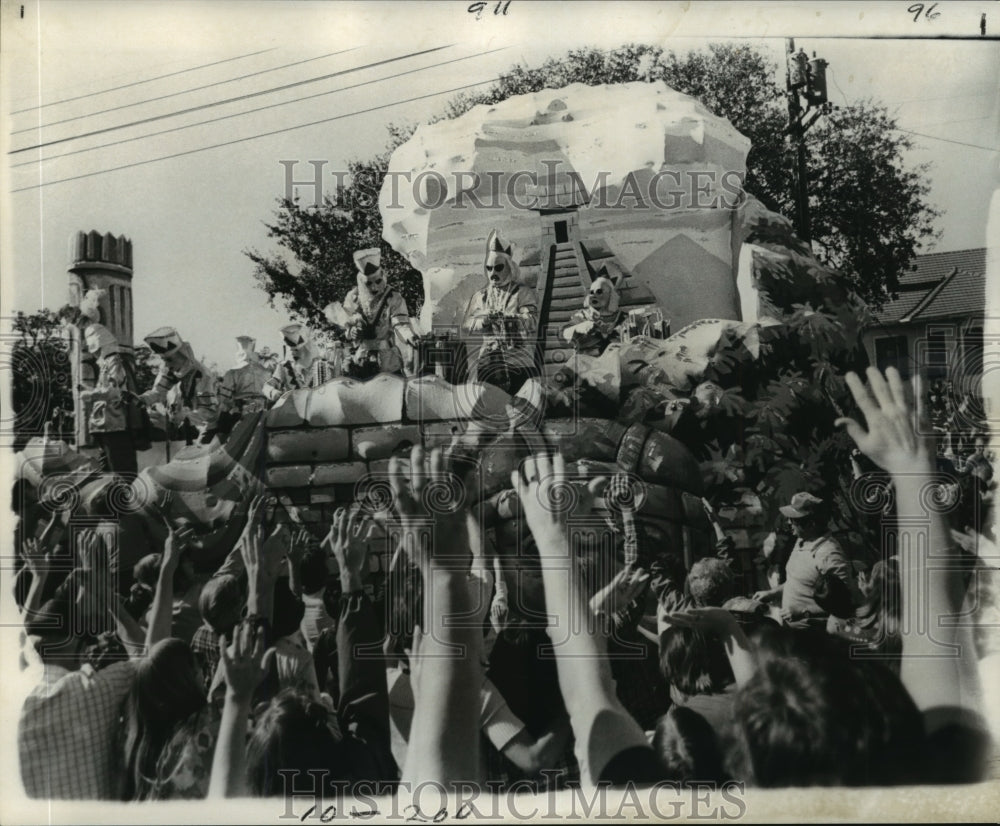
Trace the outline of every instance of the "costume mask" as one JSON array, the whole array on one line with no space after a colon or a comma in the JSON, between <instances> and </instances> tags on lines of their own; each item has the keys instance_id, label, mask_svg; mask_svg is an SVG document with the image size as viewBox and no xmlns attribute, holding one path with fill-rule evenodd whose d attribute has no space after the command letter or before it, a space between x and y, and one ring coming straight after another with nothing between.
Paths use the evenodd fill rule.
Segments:
<instances>
[{"instance_id":1,"label":"costume mask","mask_svg":"<svg viewBox=\"0 0 1000 826\"><path fill-rule=\"evenodd\" d=\"M308 331L303 325L295 323L281 328L284 343L291 353L292 357L297 360L301 357L308 348L310 339Z\"/></svg>"},{"instance_id":2,"label":"costume mask","mask_svg":"<svg viewBox=\"0 0 1000 826\"><path fill-rule=\"evenodd\" d=\"M102 288L92 288L87 291L80 302L79 309L80 314L91 322L100 323L103 321L102 316L102 305L106 303L107 299L107 290Z\"/></svg>"},{"instance_id":3,"label":"costume mask","mask_svg":"<svg viewBox=\"0 0 1000 826\"><path fill-rule=\"evenodd\" d=\"M492 230L488 236L484 269L485 274L491 286L505 286L513 280L516 275L512 257L512 246L499 236L496 230Z\"/></svg>"},{"instance_id":4,"label":"costume mask","mask_svg":"<svg viewBox=\"0 0 1000 826\"><path fill-rule=\"evenodd\" d=\"M484 265L486 275L491 285L500 286L504 286L510 282L511 278L511 272L509 258L501 253L493 252L488 252Z\"/></svg>"},{"instance_id":5,"label":"costume mask","mask_svg":"<svg viewBox=\"0 0 1000 826\"><path fill-rule=\"evenodd\" d=\"M146 336L144 340L154 354L158 355L171 371L177 373L182 371L188 363L190 348L186 347L178 332L173 327L163 327Z\"/></svg>"},{"instance_id":6,"label":"costume mask","mask_svg":"<svg viewBox=\"0 0 1000 826\"><path fill-rule=\"evenodd\" d=\"M585 300L585 306L603 314L608 314L618 311L618 294L613 284L608 278L598 277L591 285L590 291Z\"/></svg>"},{"instance_id":7,"label":"costume mask","mask_svg":"<svg viewBox=\"0 0 1000 826\"><path fill-rule=\"evenodd\" d=\"M114 336L104 325L98 324L89 324L84 331L84 340L87 351L92 354L97 355L105 355L112 352L116 349L117 342Z\"/></svg>"},{"instance_id":8,"label":"costume mask","mask_svg":"<svg viewBox=\"0 0 1000 826\"><path fill-rule=\"evenodd\" d=\"M363 273L359 275L359 280L363 282L365 287L372 296L379 296L384 292L388 285L384 272L379 268L370 274Z\"/></svg>"},{"instance_id":9,"label":"costume mask","mask_svg":"<svg viewBox=\"0 0 1000 826\"><path fill-rule=\"evenodd\" d=\"M164 362L173 373L182 373L187 363L187 358L183 352L178 351L170 355L162 357Z\"/></svg>"},{"instance_id":10,"label":"costume mask","mask_svg":"<svg viewBox=\"0 0 1000 826\"><path fill-rule=\"evenodd\" d=\"M236 368L242 367L252 363L256 360L254 351L255 345L255 339L245 336L237 336L238 348L236 354Z\"/></svg>"}]
</instances>

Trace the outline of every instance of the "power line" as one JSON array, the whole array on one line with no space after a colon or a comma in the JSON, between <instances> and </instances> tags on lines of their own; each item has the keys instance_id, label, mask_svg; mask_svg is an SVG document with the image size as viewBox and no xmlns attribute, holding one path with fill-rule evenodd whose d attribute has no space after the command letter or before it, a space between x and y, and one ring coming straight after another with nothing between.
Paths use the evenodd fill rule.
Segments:
<instances>
[{"instance_id":1,"label":"power line","mask_svg":"<svg viewBox=\"0 0 1000 826\"><path fill-rule=\"evenodd\" d=\"M334 121L438 96L457 92L495 82L499 79L493 77L482 81L398 101L310 122L215 144L175 153L165 156L135 162L66 178L36 184L11 190L11 193L26 191L60 183L68 182L175 158L194 154L216 148L220 148Z\"/></svg>"},{"instance_id":2,"label":"power line","mask_svg":"<svg viewBox=\"0 0 1000 826\"><path fill-rule=\"evenodd\" d=\"M886 106L898 105L908 103L923 102L971 98L975 98L994 95L995 91L991 92L976 93L907 99L891 101L878 101ZM846 94L837 82L835 73L832 67L828 66L827 71L834 85L841 96L845 105L851 105Z\"/></svg>"},{"instance_id":3,"label":"power line","mask_svg":"<svg viewBox=\"0 0 1000 826\"><path fill-rule=\"evenodd\" d=\"M263 111L337 93L388 80L394 79L418 72L432 69L505 50L510 47L505 46L499 48L425 66L343 87L272 104L158 131L143 135L136 136L91 147L87 147L56 155L24 161L10 165L12 169L76 155L185 130Z\"/></svg>"},{"instance_id":4,"label":"power line","mask_svg":"<svg viewBox=\"0 0 1000 826\"><path fill-rule=\"evenodd\" d=\"M995 116L991 114L992 115L986 115L975 118L957 119L952 119L944 121L939 121L928 123L920 123L921 128L925 128L928 126L943 125L947 125L961 123L976 122L991 119Z\"/></svg>"},{"instance_id":5,"label":"power line","mask_svg":"<svg viewBox=\"0 0 1000 826\"><path fill-rule=\"evenodd\" d=\"M123 124L107 127L68 137L57 139L9 151L10 155L17 154L91 136L102 134L120 129L157 121L172 117L219 106L290 89L339 76L434 52L453 47L456 44L449 44L391 58L316 77L294 82L270 89L254 92L218 101L208 103Z\"/></svg>"},{"instance_id":6,"label":"power line","mask_svg":"<svg viewBox=\"0 0 1000 826\"><path fill-rule=\"evenodd\" d=\"M348 49L253 72L236 77L186 89L159 96L83 114L36 126L28 127L12 131L11 136L39 129L43 129L81 119L108 113L163 100L185 94L235 82L252 77L338 55L353 51L358 47Z\"/></svg>"},{"instance_id":7,"label":"power line","mask_svg":"<svg viewBox=\"0 0 1000 826\"><path fill-rule=\"evenodd\" d=\"M206 68L251 57L275 50L274 46L272 48L196 66L142 80L136 81L118 86L56 101L49 102L26 108L13 111L9 114L14 115L64 103L70 102L148 83L155 81Z\"/></svg>"},{"instance_id":8,"label":"power line","mask_svg":"<svg viewBox=\"0 0 1000 826\"><path fill-rule=\"evenodd\" d=\"M893 127L893 131L898 131L922 137L973 148L994 152L1000 152L1000 148L983 146L927 134L897 127Z\"/></svg>"},{"instance_id":9,"label":"power line","mask_svg":"<svg viewBox=\"0 0 1000 826\"><path fill-rule=\"evenodd\" d=\"M991 92L972 94L951 95L932 97L909 99L894 101L889 101L888 104L898 104L933 101L983 97L996 95L995 91Z\"/></svg>"}]
</instances>

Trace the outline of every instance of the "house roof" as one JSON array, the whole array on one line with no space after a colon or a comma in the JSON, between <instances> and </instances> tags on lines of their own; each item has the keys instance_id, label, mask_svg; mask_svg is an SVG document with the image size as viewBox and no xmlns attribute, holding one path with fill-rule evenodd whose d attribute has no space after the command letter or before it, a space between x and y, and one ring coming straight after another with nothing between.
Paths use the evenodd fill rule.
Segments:
<instances>
[{"instance_id":1,"label":"house roof","mask_svg":"<svg viewBox=\"0 0 1000 826\"><path fill-rule=\"evenodd\" d=\"M983 314L985 304L985 248L978 248L916 256L910 270L899 278L898 297L886 302L882 310L875 314L877 323L881 325L940 319Z\"/></svg>"}]
</instances>

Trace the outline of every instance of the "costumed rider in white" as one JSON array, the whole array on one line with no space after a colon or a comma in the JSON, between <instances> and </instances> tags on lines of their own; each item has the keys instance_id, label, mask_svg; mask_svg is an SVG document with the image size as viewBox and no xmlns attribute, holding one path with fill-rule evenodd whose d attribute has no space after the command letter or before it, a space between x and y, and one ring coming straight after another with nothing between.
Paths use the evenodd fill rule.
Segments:
<instances>
[{"instance_id":1,"label":"costumed rider in white","mask_svg":"<svg viewBox=\"0 0 1000 826\"><path fill-rule=\"evenodd\" d=\"M162 363L152 389L141 395L141 400L149 407L159 404L168 407L168 392L175 386L179 387L179 411L176 418L181 421L186 418L200 432L198 443L207 445L214 435L219 413L215 376L195 358L190 344L182 339L173 327L162 327L143 338L153 353L161 357ZM171 416L168 409L166 415Z\"/></svg>"},{"instance_id":2,"label":"costumed rider in white","mask_svg":"<svg viewBox=\"0 0 1000 826\"><path fill-rule=\"evenodd\" d=\"M411 326L407 305L401 294L390 286L381 265L380 249L372 248L355 252L354 259L357 270L357 286L349 291L343 302L343 309L347 316L345 331L352 350L345 364L345 372L355 378L366 379L380 372L402 374L404 363L399 346L400 341L410 347L417 347L417 337Z\"/></svg>"},{"instance_id":3,"label":"costumed rider in white","mask_svg":"<svg viewBox=\"0 0 1000 826\"><path fill-rule=\"evenodd\" d=\"M245 415L258 413L266 408L267 402L263 389L273 372L263 365L259 356L255 350L255 339L248 336L238 336L236 340L238 345L235 366L225 372L219 386L220 412L218 430L220 437L227 435L235 424Z\"/></svg>"},{"instance_id":4,"label":"costumed rider in white","mask_svg":"<svg viewBox=\"0 0 1000 826\"><path fill-rule=\"evenodd\" d=\"M514 395L526 380L537 375L535 334L538 321L538 309L535 290L519 282L519 270L511 255L512 247L493 230L488 237L484 265L488 285L474 294L467 308L463 325L466 335L481 344L476 352L470 353L470 375L474 381L491 383Z\"/></svg>"},{"instance_id":5,"label":"costumed rider in white","mask_svg":"<svg viewBox=\"0 0 1000 826\"><path fill-rule=\"evenodd\" d=\"M286 351L286 359L279 363L272 376L264 386L262 392L267 399L275 401L290 390L314 388L326 383L336 377L336 373L332 365L326 359L321 349L313 340L310 330L301 323L293 323L280 328Z\"/></svg>"},{"instance_id":6,"label":"costumed rider in white","mask_svg":"<svg viewBox=\"0 0 1000 826\"><path fill-rule=\"evenodd\" d=\"M86 419L88 433L101 450L105 468L128 480L138 473L136 450L149 448L143 415L140 406L134 367L131 354L122 350L114 334L104 325L95 320L99 317L98 302L105 290L90 290L81 305L79 324L82 328L85 351L96 360L97 376L93 387L79 387L80 397Z\"/></svg>"},{"instance_id":7,"label":"costumed rider in white","mask_svg":"<svg viewBox=\"0 0 1000 826\"><path fill-rule=\"evenodd\" d=\"M560 332L562 339L576 345L579 353L599 357L612 342L620 340L621 326L623 319L623 313L619 311L619 295L613 282L602 274L592 282L589 293L585 296L583 309L576 311Z\"/></svg>"}]
</instances>

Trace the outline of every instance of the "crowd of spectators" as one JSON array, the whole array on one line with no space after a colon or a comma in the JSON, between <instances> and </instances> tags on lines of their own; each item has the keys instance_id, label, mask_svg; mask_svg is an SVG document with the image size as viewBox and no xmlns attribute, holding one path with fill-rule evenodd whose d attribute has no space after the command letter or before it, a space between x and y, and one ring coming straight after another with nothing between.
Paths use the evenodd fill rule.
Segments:
<instances>
[{"instance_id":1,"label":"crowd of spectators","mask_svg":"<svg viewBox=\"0 0 1000 826\"><path fill-rule=\"evenodd\" d=\"M984 524L949 524L948 508L928 508L927 488L940 484L933 446L917 437L901 377L872 370L846 379L865 421L841 420L859 452L892 483L893 541L870 567L856 564L826 530L822 500L803 491L781 509L795 538L782 553L774 536L765 543L769 578L755 590L743 588L728 554L708 551L686 571L676 549L651 547L626 510L607 527L623 550L618 573L607 583L596 582L582 562L574 524L606 489L607 479L572 479L562 455L538 453L523 461L510 480L525 528L517 564L501 555L452 479L467 480L474 458L455 450L413 448L389 463L393 508L377 514L359 505L338 510L325 538L270 522L267 495L246 502L244 534L208 579L191 567L191 528L168 522L162 553L140 559L121 594L112 587L116 554L96 529L70 530L64 514L22 513L15 592L23 619L22 666L38 679L19 713L18 740L21 779L30 797L137 801L282 795L359 787L391 793L398 783L489 784L491 790L579 785L739 780L760 787L968 782L982 779L992 745L983 710L993 697L979 679L979 659L993 653L980 612L992 609L984 549L996 547ZM385 600L376 603L365 589L371 543L385 535L394 551ZM981 440L963 464L983 508L991 504L992 465ZM942 618L972 616L973 623L944 622Z\"/></svg>"}]
</instances>

